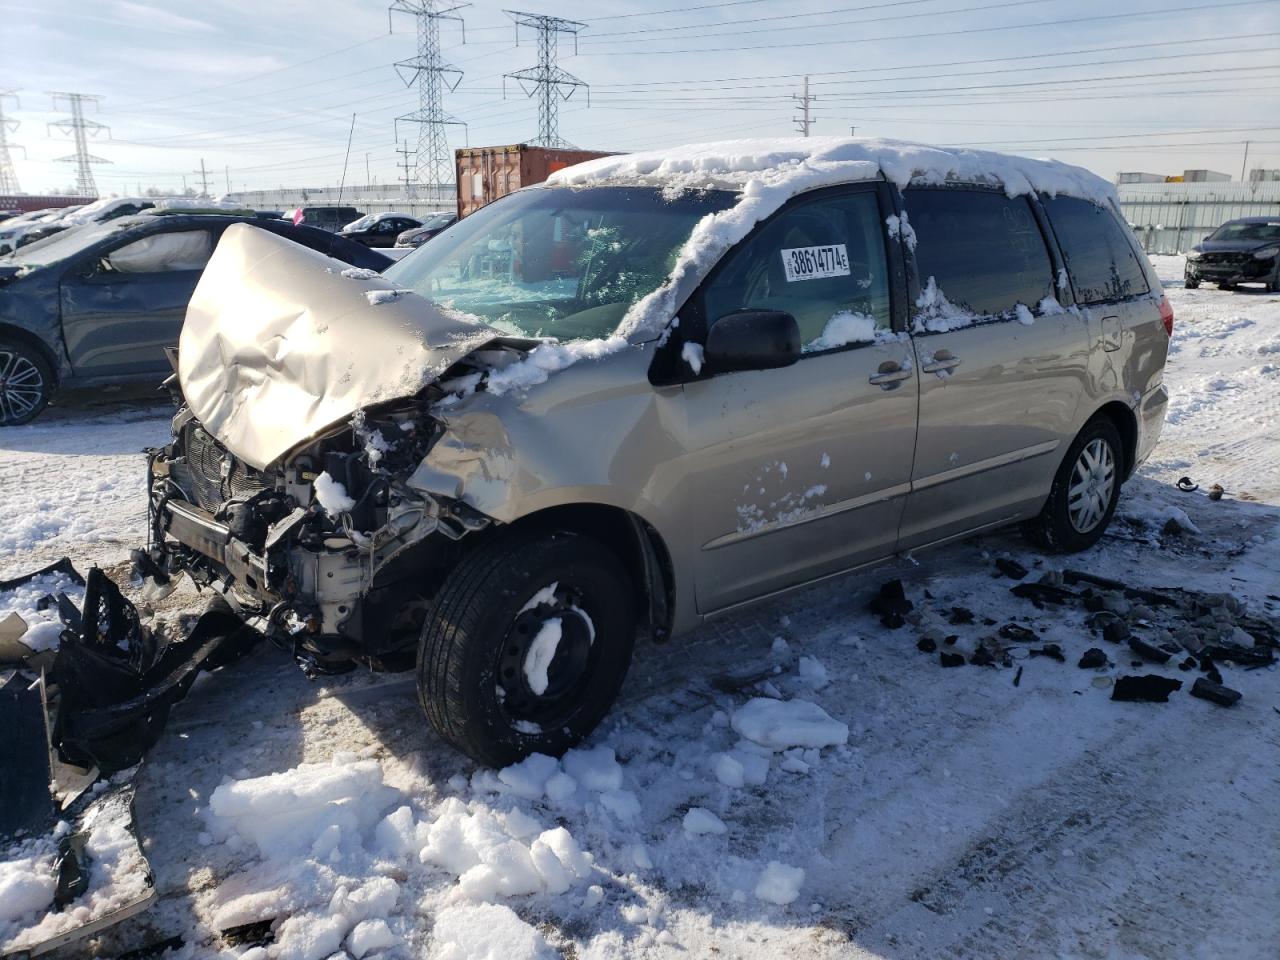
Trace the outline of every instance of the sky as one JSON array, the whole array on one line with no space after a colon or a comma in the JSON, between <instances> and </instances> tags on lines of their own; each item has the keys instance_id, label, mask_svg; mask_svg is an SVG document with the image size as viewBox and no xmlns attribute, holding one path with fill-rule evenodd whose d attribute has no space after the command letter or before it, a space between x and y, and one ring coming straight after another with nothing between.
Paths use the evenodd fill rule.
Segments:
<instances>
[{"instance_id":1,"label":"sky","mask_svg":"<svg viewBox=\"0 0 1280 960\"><path fill-rule=\"evenodd\" d=\"M583 82L559 107L560 137L582 148L624 151L709 140L796 135L797 96L808 74L814 135L882 136L953 146L975 146L1078 163L1109 179L1122 169L1171 174L1204 167L1240 176L1248 140L1248 167L1280 168L1280 0L856 0L686 0L519 1L532 11L585 23L576 35L559 34L559 68ZM0 0L0 87L18 95L3 101L6 117L21 124L8 135L20 185L27 193L69 189L75 181L71 142L50 124L68 115L51 90L96 95L86 115L105 126L90 142L100 194L200 187L203 160L211 191L338 185L351 140L347 184L399 180L397 134L415 144L416 130L394 119L417 108L417 97L392 66L417 54L414 18L389 12L380 0L206 0L202 2L126 0ZM537 64L537 42L495 2L476 0L439 25L443 57L462 71L455 89L444 94L444 108L464 125L449 127L450 147L528 142L538 134L538 104L504 74Z\"/></svg>"}]
</instances>

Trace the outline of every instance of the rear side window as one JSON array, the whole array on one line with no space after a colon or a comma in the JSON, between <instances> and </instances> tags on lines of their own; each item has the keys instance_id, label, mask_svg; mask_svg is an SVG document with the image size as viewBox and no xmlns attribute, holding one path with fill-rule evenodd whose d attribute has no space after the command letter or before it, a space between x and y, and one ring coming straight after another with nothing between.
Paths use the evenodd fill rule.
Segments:
<instances>
[{"instance_id":1,"label":"rear side window","mask_svg":"<svg viewBox=\"0 0 1280 960\"><path fill-rule=\"evenodd\" d=\"M943 189L909 189L904 192L904 206L916 238L914 254L922 292L934 288L933 304L941 296L952 306L974 316L1001 317L1012 315L1020 303L1033 310L1043 299L1052 295L1052 268L1041 232L1026 198L1010 198L995 192L947 188Z\"/></svg>"},{"instance_id":2,"label":"rear side window","mask_svg":"<svg viewBox=\"0 0 1280 960\"><path fill-rule=\"evenodd\" d=\"M1060 197L1042 200L1047 212L1072 281L1077 300L1085 304L1124 299L1149 293L1149 287L1145 274L1124 229L1111 211L1082 199Z\"/></svg>"}]
</instances>

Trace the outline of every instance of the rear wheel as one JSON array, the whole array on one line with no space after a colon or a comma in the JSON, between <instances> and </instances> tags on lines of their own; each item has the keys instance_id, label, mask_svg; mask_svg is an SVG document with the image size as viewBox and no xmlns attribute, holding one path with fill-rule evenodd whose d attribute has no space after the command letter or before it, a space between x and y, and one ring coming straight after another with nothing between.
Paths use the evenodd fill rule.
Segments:
<instances>
[{"instance_id":1,"label":"rear wheel","mask_svg":"<svg viewBox=\"0 0 1280 960\"><path fill-rule=\"evenodd\" d=\"M53 386L53 373L44 357L34 348L12 340L0 339L0 426L11 426L27 423L40 413L49 402Z\"/></svg>"},{"instance_id":2,"label":"rear wheel","mask_svg":"<svg viewBox=\"0 0 1280 960\"><path fill-rule=\"evenodd\" d=\"M427 614L420 640L417 670L419 700L434 730L469 756L494 767L509 764L535 751L558 756L591 732L611 708L629 666L637 630L633 585L618 558L598 541L577 534L558 532L535 537L518 534L499 538L467 556L446 579Z\"/></svg>"},{"instance_id":3,"label":"rear wheel","mask_svg":"<svg viewBox=\"0 0 1280 960\"><path fill-rule=\"evenodd\" d=\"M1118 502L1123 460L1123 450L1119 433L1112 421L1104 416L1099 416L1087 424L1073 442L1056 476L1047 501L1039 516L1023 525L1024 536L1039 547L1055 552L1075 552L1089 548L1100 539L1110 522Z\"/></svg>"}]
</instances>

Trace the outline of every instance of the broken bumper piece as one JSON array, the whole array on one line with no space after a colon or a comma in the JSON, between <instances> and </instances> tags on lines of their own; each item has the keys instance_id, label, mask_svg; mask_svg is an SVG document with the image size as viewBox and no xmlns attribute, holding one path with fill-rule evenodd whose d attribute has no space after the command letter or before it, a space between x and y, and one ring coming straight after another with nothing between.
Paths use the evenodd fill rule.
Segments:
<instances>
[{"instance_id":1,"label":"broken bumper piece","mask_svg":"<svg viewBox=\"0 0 1280 960\"><path fill-rule=\"evenodd\" d=\"M15 613L27 628L20 632L10 616L4 620L11 634L0 655L0 873L21 873L29 906L15 921L0 925L0 956L35 956L95 934L144 908L155 897L150 872L133 828L132 781L141 760L160 735L172 706L186 694L200 669L213 669L246 651L259 637L223 606L212 608L199 618L184 637L151 630L112 581L95 567L83 579L66 560L33 574L0 584L0 606ZM67 587L56 594L38 595L49 584ZM84 589L81 608L67 595ZM50 628L57 628L56 641L49 642Z\"/></svg>"}]
</instances>

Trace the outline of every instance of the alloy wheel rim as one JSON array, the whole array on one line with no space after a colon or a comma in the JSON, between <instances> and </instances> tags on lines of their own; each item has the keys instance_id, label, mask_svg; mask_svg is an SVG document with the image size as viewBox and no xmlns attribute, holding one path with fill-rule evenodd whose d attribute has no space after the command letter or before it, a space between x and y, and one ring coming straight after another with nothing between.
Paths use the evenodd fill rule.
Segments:
<instances>
[{"instance_id":1,"label":"alloy wheel rim","mask_svg":"<svg viewBox=\"0 0 1280 960\"><path fill-rule=\"evenodd\" d=\"M37 409L43 397L45 384L43 376L38 367L22 354L10 351L0 351L0 423L16 422Z\"/></svg>"},{"instance_id":2,"label":"alloy wheel rim","mask_svg":"<svg viewBox=\"0 0 1280 960\"><path fill-rule=\"evenodd\" d=\"M1082 449L1073 467L1068 493L1068 515L1073 528L1079 533L1086 534L1096 529L1106 515L1115 485L1115 460L1111 445L1101 438L1095 438Z\"/></svg>"}]
</instances>

